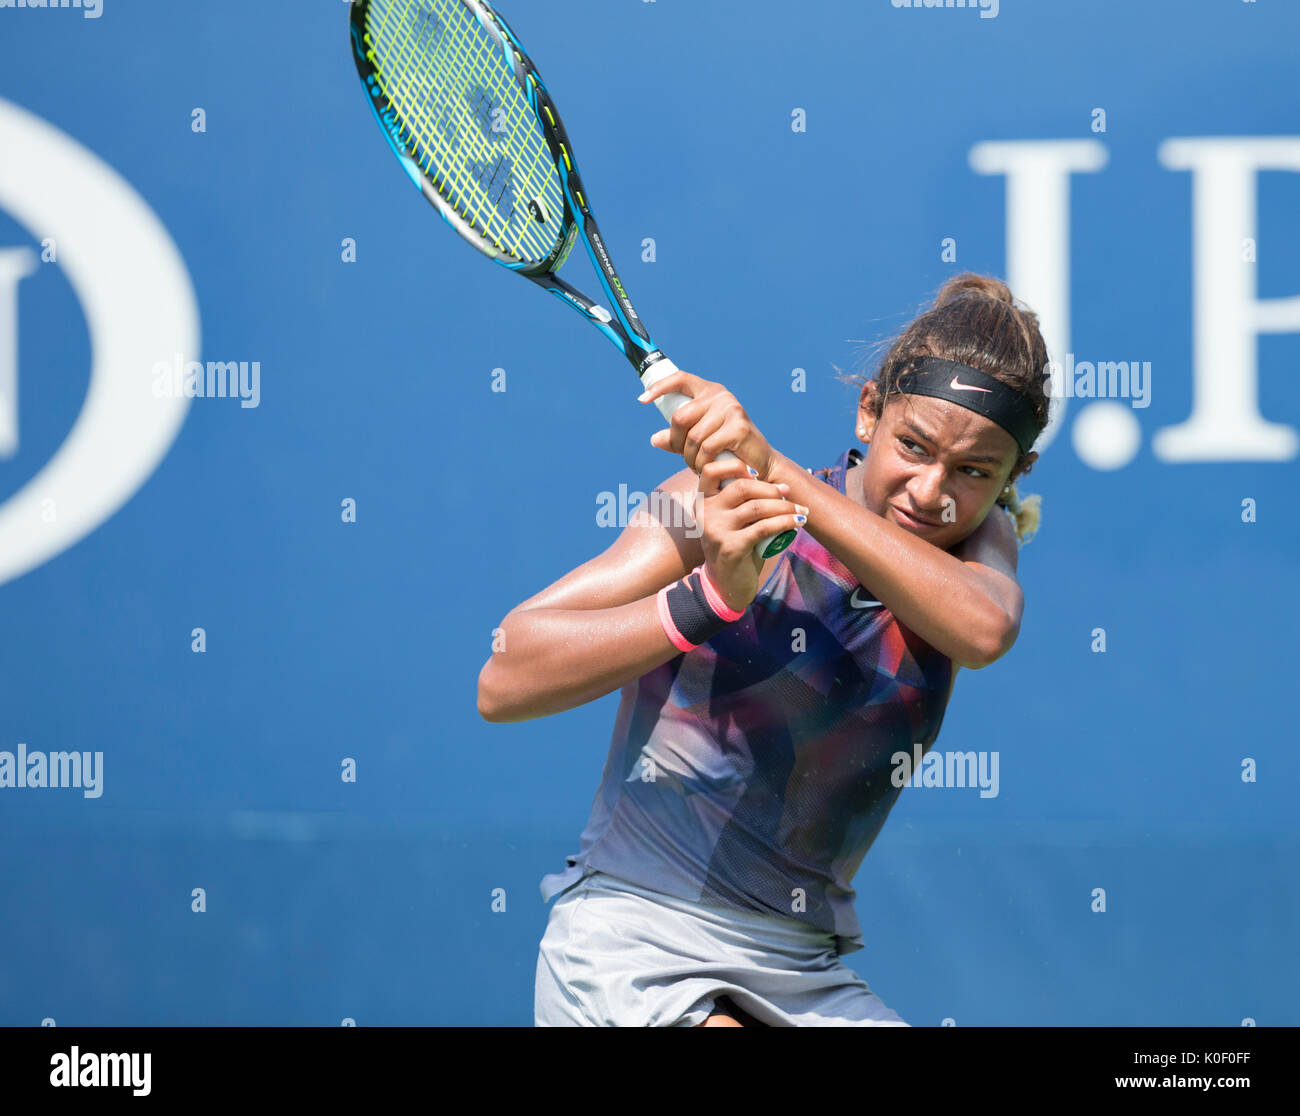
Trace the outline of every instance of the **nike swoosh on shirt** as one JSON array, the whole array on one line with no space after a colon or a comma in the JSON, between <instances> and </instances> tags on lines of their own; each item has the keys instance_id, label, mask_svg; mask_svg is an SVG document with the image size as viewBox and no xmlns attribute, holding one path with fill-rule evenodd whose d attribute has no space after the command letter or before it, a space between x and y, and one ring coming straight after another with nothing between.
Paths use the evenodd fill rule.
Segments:
<instances>
[{"instance_id":1,"label":"nike swoosh on shirt","mask_svg":"<svg viewBox=\"0 0 1300 1116\"><path fill-rule=\"evenodd\" d=\"M959 390L981 391L979 392L991 393L991 389L986 389L978 387L974 385L965 385L960 383L956 374L949 385L954 389Z\"/></svg>"},{"instance_id":2,"label":"nike swoosh on shirt","mask_svg":"<svg viewBox=\"0 0 1300 1116\"><path fill-rule=\"evenodd\" d=\"M883 607L882 602L874 600L858 600L858 594L861 589L855 588L848 601L853 609L863 609L871 607Z\"/></svg>"}]
</instances>

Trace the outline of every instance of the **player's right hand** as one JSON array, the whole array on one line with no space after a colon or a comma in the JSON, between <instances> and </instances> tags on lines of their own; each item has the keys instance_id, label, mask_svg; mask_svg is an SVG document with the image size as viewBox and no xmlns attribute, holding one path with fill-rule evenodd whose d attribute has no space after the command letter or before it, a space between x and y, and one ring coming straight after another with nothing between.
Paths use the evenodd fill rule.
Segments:
<instances>
[{"instance_id":1,"label":"player's right hand","mask_svg":"<svg viewBox=\"0 0 1300 1116\"><path fill-rule=\"evenodd\" d=\"M708 576L728 606L738 611L744 610L757 596L763 561L755 551L760 540L804 526L795 520L796 515L808 516L807 509L787 499L788 485L770 483L754 478L743 460L709 461L700 472L693 515L700 530Z\"/></svg>"}]
</instances>

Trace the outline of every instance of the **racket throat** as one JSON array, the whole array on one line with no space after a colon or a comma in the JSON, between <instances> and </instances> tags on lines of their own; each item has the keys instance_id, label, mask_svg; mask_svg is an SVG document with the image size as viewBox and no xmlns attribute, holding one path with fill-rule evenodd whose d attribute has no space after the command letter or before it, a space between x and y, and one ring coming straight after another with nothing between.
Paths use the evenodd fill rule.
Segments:
<instances>
[{"instance_id":1,"label":"racket throat","mask_svg":"<svg viewBox=\"0 0 1300 1116\"><path fill-rule=\"evenodd\" d=\"M650 352L639 362L638 373L644 388L649 388L655 383L679 371L678 367L661 351L656 349Z\"/></svg>"}]
</instances>

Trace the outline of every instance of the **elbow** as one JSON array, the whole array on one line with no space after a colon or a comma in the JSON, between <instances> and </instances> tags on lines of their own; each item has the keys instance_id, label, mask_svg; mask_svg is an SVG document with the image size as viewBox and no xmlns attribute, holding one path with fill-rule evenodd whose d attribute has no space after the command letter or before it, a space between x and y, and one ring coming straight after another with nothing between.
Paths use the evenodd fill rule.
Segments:
<instances>
[{"instance_id":1,"label":"elbow","mask_svg":"<svg viewBox=\"0 0 1300 1116\"><path fill-rule=\"evenodd\" d=\"M999 610L998 619L988 626L987 635L977 643L972 645L967 655L970 661L959 661L958 665L968 669L979 670L991 665L1007 654L1015 644L1019 634L1019 622Z\"/></svg>"},{"instance_id":2,"label":"elbow","mask_svg":"<svg viewBox=\"0 0 1300 1116\"><path fill-rule=\"evenodd\" d=\"M493 659L488 662L480 673L477 690L477 710L484 721L491 723L514 723L542 715L533 709L530 699L522 693L519 679L502 678L500 665Z\"/></svg>"},{"instance_id":3,"label":"elbow","mask_svg":"<svg viewBox=\"0 0 1300 1116\"><path fill-rule=\"evenodd\" d=\"M988 649L986 660L982 665L988 666L1005 656L1012 648L1018 639L1020 624L1018 620L1011 617L1004 613L1000 613L1000 623L994 628Z\"/></svg>"},{"instance_id":4,"label":"elbow","mask_svg":"<svg viewBox=\"0 0 1300 1116\"><path fill-rule=\"evenodd\" d=\"M490 723L498 723L504 720L503 714L497 694L491 683L493 672L493 660L489 659L479 674L477 689L477 709L481 718Z\"/></svg>"}]
</instances>

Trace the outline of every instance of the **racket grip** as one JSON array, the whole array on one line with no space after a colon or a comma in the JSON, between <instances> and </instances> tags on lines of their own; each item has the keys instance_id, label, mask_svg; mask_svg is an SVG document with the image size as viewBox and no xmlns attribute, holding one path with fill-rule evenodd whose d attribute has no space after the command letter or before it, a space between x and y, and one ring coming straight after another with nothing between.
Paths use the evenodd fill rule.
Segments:
<instances>
[{"instance_id":1,"label":"racket grip","mask_svg":"<svg viewBox=\"0 0 1300 1116\"><path fill-rule=\"evenodd\" d=\"M789 546L797 536L795 528L760 539L755 545L754 552L762 560L776 556ZM678 371L677 366L668 358L661 358L641 375L642 387L647 389L657 382ZM690 401L691 397L682 393L670 392L655 399L655 405L666 420L670 420L674 412L681 406ZM724 449L715 460L724 461L737 460L736 455ZM737 478L726 478L721 483L721 487L725 487Z\"/></svg>"}]
</instances>

